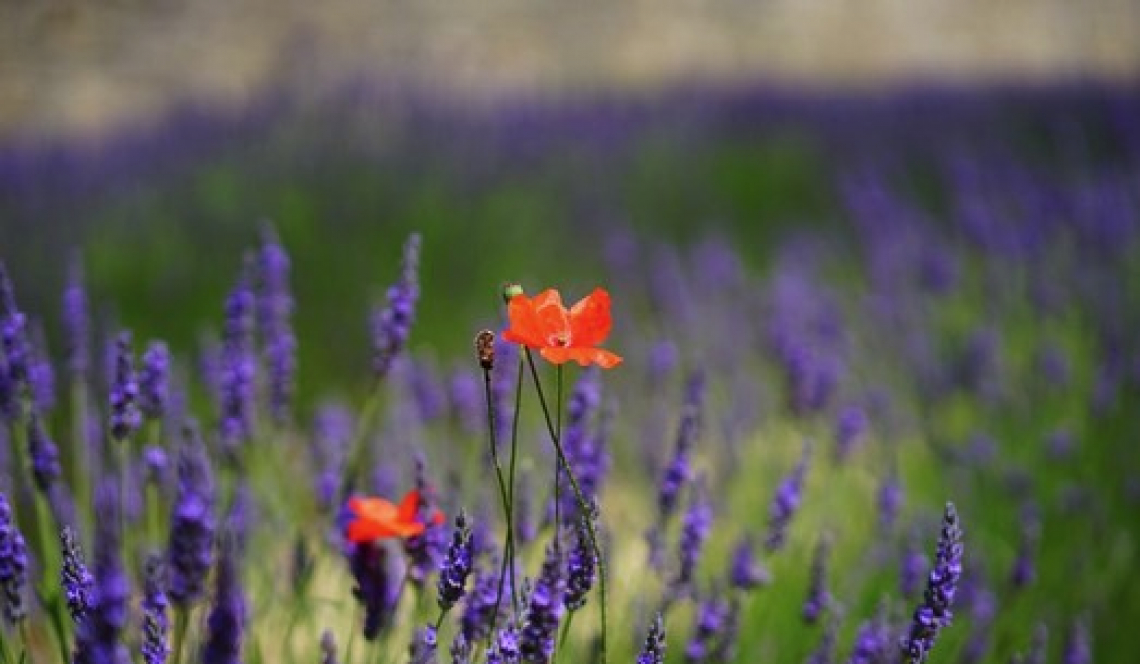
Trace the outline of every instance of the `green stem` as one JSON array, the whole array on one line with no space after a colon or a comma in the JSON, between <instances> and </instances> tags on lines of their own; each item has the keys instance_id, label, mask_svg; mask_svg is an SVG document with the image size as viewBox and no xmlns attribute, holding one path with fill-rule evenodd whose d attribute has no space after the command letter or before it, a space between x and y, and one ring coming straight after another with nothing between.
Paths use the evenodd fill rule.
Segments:
<instances>
[{"instance_id":1,"label":"green stem","mask_svg":"<svg viewBox=\"0 0 1140 664\"><path fill-rule=\"evenodd\" d=\"M175 627L171 653L172 657L171 664L181 664L184 646L189 624L189 609L185 607L177 607L175 610Z\"/></svg>"},{"instance_id":2,"label":"green stem","mask_svg":"<svg viewBox=\"0 0 1140 664\"><path fill-rule=\"evenodd\" d=\"M559 461L568 478L575 495L579 509L584 516L590 514L590 507L570 466L565 454L544 395L532 354L529 348L523 347L551 439ZM598 542L595 526L592 519L586 518L585 524L598 567L601 624L600 647L600 657L602 664L607 663L607 651L606 647L607 637L606 566Z\"/></svg>"},{"instance_id":3,"label":"green stem","mask_svg":"<svg viewBox=\"0 0 1140 664\"><path fill-rule=\"evenodd\" d=\"M28 620L25 618L19 622L19 632L23 650L20 661L32 664L34 660L34 653L31 647L30 639L28 631Z\"/></svg>"},{"instance_id":4,"label":"green stem","mask_svg":"<svg viewBox=\"0 0 1140 664\"><path fill-rule=\"evenodd\" d=\"M554 656L554 661L556 661L558 657L564 650L566 642L574 616L576 615L576 611L570 611L562 625L559 638L557 642L557 647Z\"/></svg>"},{"instance_id":5,"label":"green stem","mask_svg":"<svg viewBox=\"0 0 1140 664\"><path fill-rule=\"evenodd\" d=\"M361 466L365 463L368 446L365 443L369 431L381 405L383 393L383 380L377 380L368 398L360 412L357 423L349 450L350 454L341 491L342 496L346 495L354 486L357 477L361 470Z\"/></svg>"},{"instance_id":6,"label":"green stem","mask_svg":"<svg viewBox=\"0 0 1140 664\"><path fill-rule=\"evenodd\" d=\"M513 509L519 423L522 399L523 370L522 361L520 357L516 382L515 404L512 421L511 446L506 493L506 532L503 558L500 568L500 574L495 605L492 612L491 628L488 638L488 648L494 636L502 597L503 587L509 573L511 585L512 612L517 616L519 611L515 578L514 514Z\"/></svg>"},{"instance_id":7,"label":"green stem","mask_svg":"<svg viewBox=\"0 0 1140 664\"><path fill-rule=\"evenodd\" d=\"M12 656L8 646L7 638L1 629L0 631L0 656L5 664L12 664Z\"/></svg>"},{"instance_id":8,"label":"green stem","mask_svg":"<svg viewBox=\"0 0 1140 664\"><path fill-rule=\"evenodd\" d=\"M71 393L71 418L72 432L70 444L66 448L68 452L68 467L79 527L86 529L83 534L89 538L93 534L89 525L94 521L88 518L92 512L89 472L93 465L87 438L89 399L85 377L80 374L73 378Z\"/></svg>"},{"instance_id":9,"label":"green stem","mask_svg":"<svg viewBox=\"0 0 1140 664\"><path fill-rule=\"evenodd\" d=\"M557 459L555 465L553 493L554 497L554 537L558 539L561 529L561 474ZM556 370L557 379L556 384L556 428L558 440L561 441L562 427L563 376L563 366L559 363Z\"/></svg>"}]
</instances>

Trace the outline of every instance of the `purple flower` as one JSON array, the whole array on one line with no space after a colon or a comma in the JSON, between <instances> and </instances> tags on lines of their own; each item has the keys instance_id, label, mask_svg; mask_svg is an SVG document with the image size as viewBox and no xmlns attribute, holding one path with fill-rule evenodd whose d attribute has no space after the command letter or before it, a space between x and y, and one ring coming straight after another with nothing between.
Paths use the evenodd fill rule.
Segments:
<instances>
[{"instance_id":1,"label":"purple flower","mask_svg":"<svg viewBox=\"0 0 1140 664\"><path fill-rule=\"evenodd\" d=\"M419 292L418 276L421 241L419 234L411 234L404 244L400 279L388 289L386 306L373 313L372 324L373 350L373 371L377 378L383 378L389 373L394 359L406 345L414 318Z\"/></svg>"},{"instance_id":2,"label":"purple flower","mask_svg":"<svg viewBox=\"0 0 1140 664\"><path fill-rule=\"evenodd\" d=\"M475 374L468 370L458 369L452 373L448 382L448 403L451 416L467 434L475 434L479 432L486 418L484 401L483 388L480 381Z\"/></svg>"},{"instance_id":3,"label":"purple flower","mask_svg":"<svg viewBox=\"0 0 1140 664\"><path fill-rule=\"evenodd\" d=\"M138 379L140 396L139 405L143 415L154 420L161 419L165 413L169 398L169 374L170 356L169 351L165 343L161 341L151 341L144 353Z\"/></svg>"},{"instance_id":4,"label":"purple flower","mask_svg":"<svg viewBox=\"0 0 1140 664\"><path fill-rule=\"evenodd\" d=\"M222 446L227 454L235 454L237 449L251 438L253 431L256 367L252 349L254 321L253 312L255 300L247 279L243 275L228 296L225 307L225 319L218 380L219 400L219 435Z\"/></svg>"},{"instance_id":5,"label":"purple flower","mask_svg":"<svg viewBox=\"0 0 1140 664\"><path fill-rule=\"evenodd\" d=\"M825 626L820 642L817 648L806 660L806 664L830 664L834 661L836 638L837 620L830 620Z\"/></svg>"},{"instance_id":6,"label":"purple flower","mask_svg":"<svg viewBox=\"0 0 1140 664\"><path fill-rule=\"evenodd\" d=\"M170 652L168 641L169 622L167 614L168 602L165 592L165 578L162 557L153 554L146 560L144 591L142 602L142 639L140 645L141 654L145 664L164 664Z\"/></svg>"},{"instance_id":7,"label":"purple flower","mask_svg":"<svg viewBox=\"0 0 1140 664\"><path fill-rule=\"evenodd\" d=\"M750 590L768 583L769 579L769 572L760 561L756 558L754 541L751 536L744 534L739 539L733 553L730 571L730 580L732 587L742 590Z\"/></svg>"},{"instance_id":8,"label":"purple flower","mask_svg":"<svg viewBox=\"0 0 1140 664\"><path fill-rule=\"evenodd\" d=\"M444 560L440 568L437 585L437 602L441 610L445 612L451 609L464 595L467 578L472 568L472 532L465 513L461 510L455 521L455 529Z\"/></svg>"},{"instance_id":9,"label":"purple flower","mask_svg":"<svg viewBox=\"0 0 1140 664\"><path fill-rule=\"evenodd\" d=\"M694 580L695 571L704 545L711 531L713 519L713 511L708 499L703 476L697 482L691 494L689 507L683 518L679 546L679 568L676 584L680 587L689 586Z\"/></svg>"},{"instance_id":10,"label":"purple flower","mask_svg":"<svg viewBox=\"0 0 1140 664\"><path fill-rule=\"evenodd\" d=\"M476 570L471 592L467 594L463 614L460 621L460 630L469 643L475 643L487 638L490 632L492 615L498 596L498 571Z\"/></svg>"},{"instance_id":11,"label":"purple flower","mask_svg":"<svg viewBox=\"0 0 1140 664\"><path fill-rule=\"evenodd\" d=\"M64 526L60 533L60 541L62 560L60 575L61 585L72 621L77 625L83 622L90 610L95 580L85 564L81 547L73 529L69 526Z\"/></svg>"},{"instance_id":12,"label":"purple flower","mask_svg":"<svg viewBox=\"0 0 1140 664\"><path fill-rule=\"evenodd\" d=\"M35 351L29 366L28 381L34 408L42 412L49 412L55 405L55 376L53 367L49 357L43 352Z\"/></svg>"},{"instance_id":13,"label":"purple flower","mask_svg":"<svg viewBox=\"0 0 1140 664\"><path fill-rule=\"evenodd\" d=\"M264 358L268 382L270 412L275 422L284 424L289 417L294 388L294 376L296 369L296 340L290 320L293 309L293 300L289 285L290 259L271 227L265 226L262 245L258 258L258 319L264 345Z\"/></svg>"},{"instance_id":14,"label":"purple flower","mask_svg":"<svg viewBox=\"0 0 1140 664\"><path fill-rule=\"evenodd\" d=\"M168 551L169 579L168 594L175 605L184 609L203 596L206 577L213 560L214 533L215 529L214 496L209 464L195 425L189 422L185 427L182 445L178 452L178 491L171 513Z\"/></svg>"},{"instance_id":15,"label":"purple flower","mask_svg":"<svg viewBox=\"0 0 1140 664\"><path fill-rule=\"evenodd\" d=\"M802 617L806 623L814 624L829 606L831 601L830 594L827 589L827 559L830 549L830 544L826 536L820 539L816 546L811 566L808 594L802 608Z\"/></svg>"},{"instance_id":16,"label":"purple flower","mask_svg":"<svg viewBox=\"0 0 1140 664\"><path fill-rule=\"evenodd\" d=\"M54 442L49 437L42 421L33 409L27 424L29 453L33 478L37 488L45 495L50 495L53 486L60 477L61 472L58 449Z\"/></svg>"},{"instance_id":17,"label":"purple flower","mask_svg":"<svg viewBox=\"0 0 1140 664\"><path fill-rule=\"evenodd\" d=\"M440 525L435 523L431 517L436 507L436 495L434 489L427 479L426 460L422 454L416 454L415 465L416 488L420 496L417 519L426 525L422 533L404 540L404 550L408 560L408 577L414 583L421 583L430 573L438 570L442 561L447 535L445 529Z\"/></svg>"},{"instance_id":18,"label":"purple flower","mask_svg":"<svg viewBox=\"0 0 1140 664\"><path fill-rule=\"evenodd\" d=\"M391 621L399 596L399 589L389 568L388 550L374 543L350 544L348 552L350 568L356 583L352 593L365 609L363 634L368 641L376 640L381 630Z\"/></svg>"},{"instance_id":19,"label":"purple flower","mask_svg":"<svg viewBox=\"0 0 1140 664\"><path fill-rule=\"evenodd\" d=\"M426 624L420 629L416 631L415 637L410 647L410 664L436 664L437 660L436 656L438 637L436 629L432 624Z\"/></svg>"},{"instance_id":20,"label":"purple flower","mask_svg":"<svg viewBox=\"0 0 1140 664\"><path fill-rule=\"evenodd\" d=\"M769 508L769 515L768 532L765 543L767 549L771 552L781 549L785 542L788 525L798 509L802 499L802 494L810 457L811 447L810 443L805 443L803 452L799 461L794 469L780 484Z\"/></svg>"},{"instance_id":21,"label":"purple flower","mask_svg":"<svg viewBox=\"0 0 1140 664\"><path fill-rule=\"evenodd\" d=\"M1090 638L1087 625L1083 617L1074 620L1065 642L1062 657L1062 664L1088 664L1093 661Z\"/></svg>"},{"instance_id":22,"label":"purple flower","mask_svg":"<svg viewBox=\"0 0 1140 664\"><path fill-rule=\"evenodd\" d=\"M19 530L6 497L0 492L0 588L5 616L12 625L22 621L27 613L24 594L27 583L28 557L26 542Z\"/></svg>"},{"instance_id":23,"label":"purple flower","mask_svg":"<svg viewBox=\"0 0 1140 664\"><path fill-rule=\"evenodd\" d=\"M659 523L663 524L672 514L676 507L680 492L685 483L689 480L691 473L690 452L699 435L705 388L704 374L698 371L689 377L686 387L679 428L673 457L661 476L658 488L658 505Z\"/></svg>"},{"instance_id":24,"label":"purple flower","mask_svg":"<svg viewBox=\"0 0 1140 664\"><path fill-rule=\"evenodd\" d=\"M906 664L920 664L925 661L934 644L939 631L951 624L954 598L962 570L962 537L957 511L952 503L947 503L935 557L934 565L929 574L924 600L915 611L909 635L901 640L900 647Z\"/></svg>"},{"instance_id":25,"label":"purple flower","mask_svg":"<svg viewBox=\"0 0 1140 664\"><path fill-rule=\"evenodd\" d=\"M666 636L662 616L658 613L651 624L642 649L637 658L636 664L664 664L664 660L666 645Z\"/></svg>"},{"instance_id":26,"label":"purple flower","mask_svg":"<svg viewBox=\"0 0 1140 664\"><path fill-rule=\"evenodd\" d=\"M596 507L591 505L591 514L582 517L575 529L575 541L567 557L566 589L563 598L563 604L568 611L573 612L583 607L586 603L586 597L592 588L596 578L597 564L590 538L586 518L596 522Z\"/></svg>"},{"instance_id":27,"label":"purple flower","mask_svg":"<svg viewBox=\"0 0 1140 664\"><path fill-rule=\"evenodd\" d=\"M547 549L545 558L539 575L535 582L526 610L519 645L522 661L543 664L549 661L554 651L556 632L562 616L562 600L565 587L561 573L562 569L562 556L556 539Z\"/></svg>"},{"instance_id":28,"label":"purple flower","mask_svg":"<svg viewBox=\"0 0 1140 664\"><path fill-rule=\"evenodd\" d=\"M908 538L900 561L899 576L900 592L903 598L913 597L918 591L923 578L927 570L928 560L918 545L917 536L913 534Z\"/></svg>"},{"instance_id":29,"label":"purple flower","mask_svg":"<svg viewBox=\"0 0 1140 664\"><path fill-rule=\"evenodd\" d=\"M214 579L215 587L212 607L207 619L202 653L203 661L212 664L241 664L242 639L247 619L246 601L241 584L238 556L240 546L228 535L223 537L219 547L219 559Z\"/></svg>"},{"instance_id":30,"label":"purple flower","mask_svg":"<svg viewBox=\"0 0 1140 664\"><path fill-rule=\"evenodd\" d=\"M337 653L337 647L334 635L331 631L325 630L322 634L320 642L321 657L320 664L338 664Z\"/></svg>"},{"instance_id":31,"label":"purple flower","mask_svg":"<svg viewBox=\"0 0 1140 664\"><path fill-rule=\"evenodd\" d=\"M315 469L315 492L318 506L326 512L332 511L338 500L346 452L353 436L353 421L351 412L341 404L328 404L320 407L314 418L312 443L311 447Z\"/></svg>"},{"instance_id":32,"label":"purple flower","mask_svg":"<svg viewBox=\"0 0 1140 664\"><path fill-rule=\"evenodd\" d=\"M884 477L877 494L878 524L881 532L888 533L892 531L897 520L903 500L903 489L897 473L893 470Z\"/></svg>"},{"instance_id":33,"label":"purple flower","mask_svg":"<svg viewBox=\"0 0 1140 664\"><path fill-rule=\"evenodd\" d=\"M120 520L117 485L109 478L104 478L97 486L95 500L97 513L100 517L96 524L94 570L96 582L90 614L80 625L80 650L89 653L90 661L99 663L128 664L130 660L126 646L122 642L123 634L128 622L130 589L128 579L123 569L120 554L121 543Z\"/></svg>"},{"instance_id":34,"label":"purple flower","mask_svg":"<svg viewBox=\"0 0 1140 664\"><path fill-rule=\"evenodd\" d=\"M713 650L724 632L729 612L729 606L725 601L717 597L713 596L701 602L697 609L696 628L685 650L684 659L687 664L696 664L710 661Z\"/></svg>"},{"instance_id":35,"label":"purple flower","mask_svg":"<svg viewBox=\"0 0 1140 664\"><path fill-rule=\"evenodd\" d=\"M869 421L863 410L857 406L848 406L840 412L835 425L836 455L839 460L846 460L849 455L856 445L860 443L865 436L869 427Z\"/></svg>"},{"instance_id":36,"label":"purple flower","mask_svg":"<svg viewBox=\"0 0 1140 664\"><path fill-rule=\"evenodd\" d=\"M507 625L497 633L494 644L487 651L486 664L521 664L523 660L519 634L513 625Z\"/></svg>"},{"instance_id":37,"label":"purple flower","mask_svg":"<svg viewBox=\"0 0 1140 664\"><path fill-rule=\"evenodd\" d=\"M456 633L449 650L452 664L471 664L472 646L461 631Z\"/></svg>"},{"instance_id":38,"label":"purple flower","mask_svg":"<svg viewBox=\"0 0 1140 664\"><path fill-rule=\"evenodd\" d=\"M862 623L857 631L851 655L848 661L849 664L878 664L885 661L889 653L890 643L890 629L885 602L875 617Z\"/></svg>"},{"instance_id":39,"label":"purple flower","mask_svg":"<svg viewBox=\"0 0 1140 664\"><path fill-rule=\"evenodd\" d=\"M90 315L87 294L83 279L83 268L78 253L74 253L69 262L69 274L67 284L63 293L62 321L65 332L67 367L74 376L83 376L88 372L90 360Z\"/></svg>"},{"instance_id":40,"label":"purple flower","mask_svg":"<svg viewBox=\"0 0 1140 664\"><path fill-rule=\"evenodd\" d=\"M594 415L601 401L601 388L599 372L592 367L583 372L571 392L567 405L565 429L561 440L569 465L574 468L579 485L587 499L593 498L598 482L599 472L597 454L592 445L590 427ZM574 525L579 518L577 501L572 491L564 491L559 506L563 525ZM560 466L557 471L560 477L564 474ZM560 480L566 485L567 481L564 477Z\"/></svg>"},{"instance_id":41,"label":"purple flower","mask_svg":"<svg viewBox=\"0 0 1140 664\"><path fill-rule=\"evenodd\" d=\"M1022 515L1019 544L1013 566L1010 572L1010 581L1015 588L1023 588L1031 584L1036 578L1035 554L1040 537L1041 526L1040 519L1035 509L1027 508Z\"/></svg>"},{"instance_id":42,"label":"purple flower","mask_svg":"<svg viewBox=\"0 0 1140 664\"><path fill-rule=\"evenodd\" d=\"M113 362L113 373L110 397L110 407L111 419L110 428L112 436L115 440L122 441L136 432L141 424L141 414L139 410L139 386L135 377L133 354L131 347L132 338L129 331L121 331L115 340Z\"/></svg>"}]
</instances>

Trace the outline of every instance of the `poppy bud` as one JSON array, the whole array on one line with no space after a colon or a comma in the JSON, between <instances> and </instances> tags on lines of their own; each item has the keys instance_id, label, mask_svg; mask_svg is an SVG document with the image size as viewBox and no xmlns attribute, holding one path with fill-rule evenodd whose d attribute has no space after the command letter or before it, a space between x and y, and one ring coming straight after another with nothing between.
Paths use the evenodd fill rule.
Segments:
<instances>
[{"instance_id":1,"label":"poppy bud","mask_svg":"<svg viewBox=\"0 0 1140 664\"><path fill-rule=\"evenodd\" d=\"M502 294L505 302L509 303L513 298L524 294L524 290L520 284L512 282L508 282L503 285Z\"/></svg>"},{"instance_id":2,"label":"poppy bud","mask_svg":"<svg viewBox=\"0 0 1140 664\"><path fill-rule=\"evenodd\" d=\"M495 350L494 346L495 334L489 330L483 330L478 333L475 339L475 347L477 356L481 367L485 370L490 370L494 368Z\"/></svg>"}]
</instances>

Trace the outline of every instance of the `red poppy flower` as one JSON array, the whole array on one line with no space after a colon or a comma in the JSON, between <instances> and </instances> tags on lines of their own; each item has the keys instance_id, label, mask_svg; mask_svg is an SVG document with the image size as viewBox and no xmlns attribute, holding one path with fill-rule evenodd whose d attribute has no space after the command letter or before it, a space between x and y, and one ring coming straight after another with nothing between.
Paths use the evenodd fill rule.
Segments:
<instances>
[{"instance_id":1,"label":"red poppy flower","mask_svg":"<svg viewBox=\"0 0 1140 664\"><path fill-rule=\"evenodd\" d=\"M348 500L348 509L354 518L346 525L345 534L348 540L355 543L361 543L390 537L407 538L421 534L427 526L417 518L421 499L418 490L412 490L407 493L398 506L385 499L377 497L353 497ZM442 524L444 518L441 511L435 510L431 516L431 522L436 525Z\"/></svg>"},{"instance_id":2,"label":"red poppy flower","mask_svg":"<svg viewBox=\"0 0 1140 664\"><path fill-rule=\"evenodd\" d=\"M568 309L562 303L560 294L554 289L545 290L533 298L520 294L511 298L508 305L509 329L502 335L505 340L539 350L543 358L555 364L562 364L572 359L582 366L595 364L604 369L614 368L623 361L620 356L596 346L604 341L612 328L609 293L601 288L597 289Z\"/></svg>"}]
</instances>

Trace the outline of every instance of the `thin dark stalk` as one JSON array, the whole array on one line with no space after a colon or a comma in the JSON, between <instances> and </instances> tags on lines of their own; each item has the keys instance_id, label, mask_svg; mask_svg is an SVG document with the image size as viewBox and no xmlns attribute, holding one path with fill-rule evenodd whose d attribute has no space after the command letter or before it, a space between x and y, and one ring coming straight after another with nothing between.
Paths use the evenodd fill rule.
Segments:
<instances>
[{"instance_id":1,"label":"thin dark stalk","mask_svg":"<svg viewBox=\"0 0 1140 664\"><path fill-rule=\"evenodd\" d=\"M560 463L567 476L575 495L579 509L583 515L589 514L591 509L571 468L565 454L544 395L532 354L529 348L523 347L550 436ZM595 527L591 519L586 519L585 524L592 548L597 561L598 572L601 622L600 651L600 659L603 664L607 663L606 643L607 639L606 566L600 550Z\"/></svg>"},{"instance_id":2,"label":"thin dark stalk","mask_svg":"<svg viewBox=\"0 0 1140 664\"><path fill-rule=\"evenodd\" d=\"M522 400L523 366L520 358L516 383L516 395L512 424L512 439L507 483L505 489L505 508L506 530L503 558L500 567L500 573L495 605L492 612L491 627L489 639L494 637L505 581L510 574L512 608L513 614L518 615L518 607L514 559L515 550L514 533L514 515L513 511L515 474L516 466L519 416ZM490 411L490 385L487 381L488 406Z\"/></svg>"},{"instance_id":3,"label":"thin dark stalk","mask_svg":"<svg viewBox=\"0 0 1140 664\"><path fill-rule=\"evenodd\" d=\"M554 533L555 539L559 536L561 525L561 477L562 473L556 459L554 477ZM556 386L556 429L559 441L561 440L562 424L563 380L563 365L557 365L556 373L557 377Z\"/></svg>"}]
</instances>

